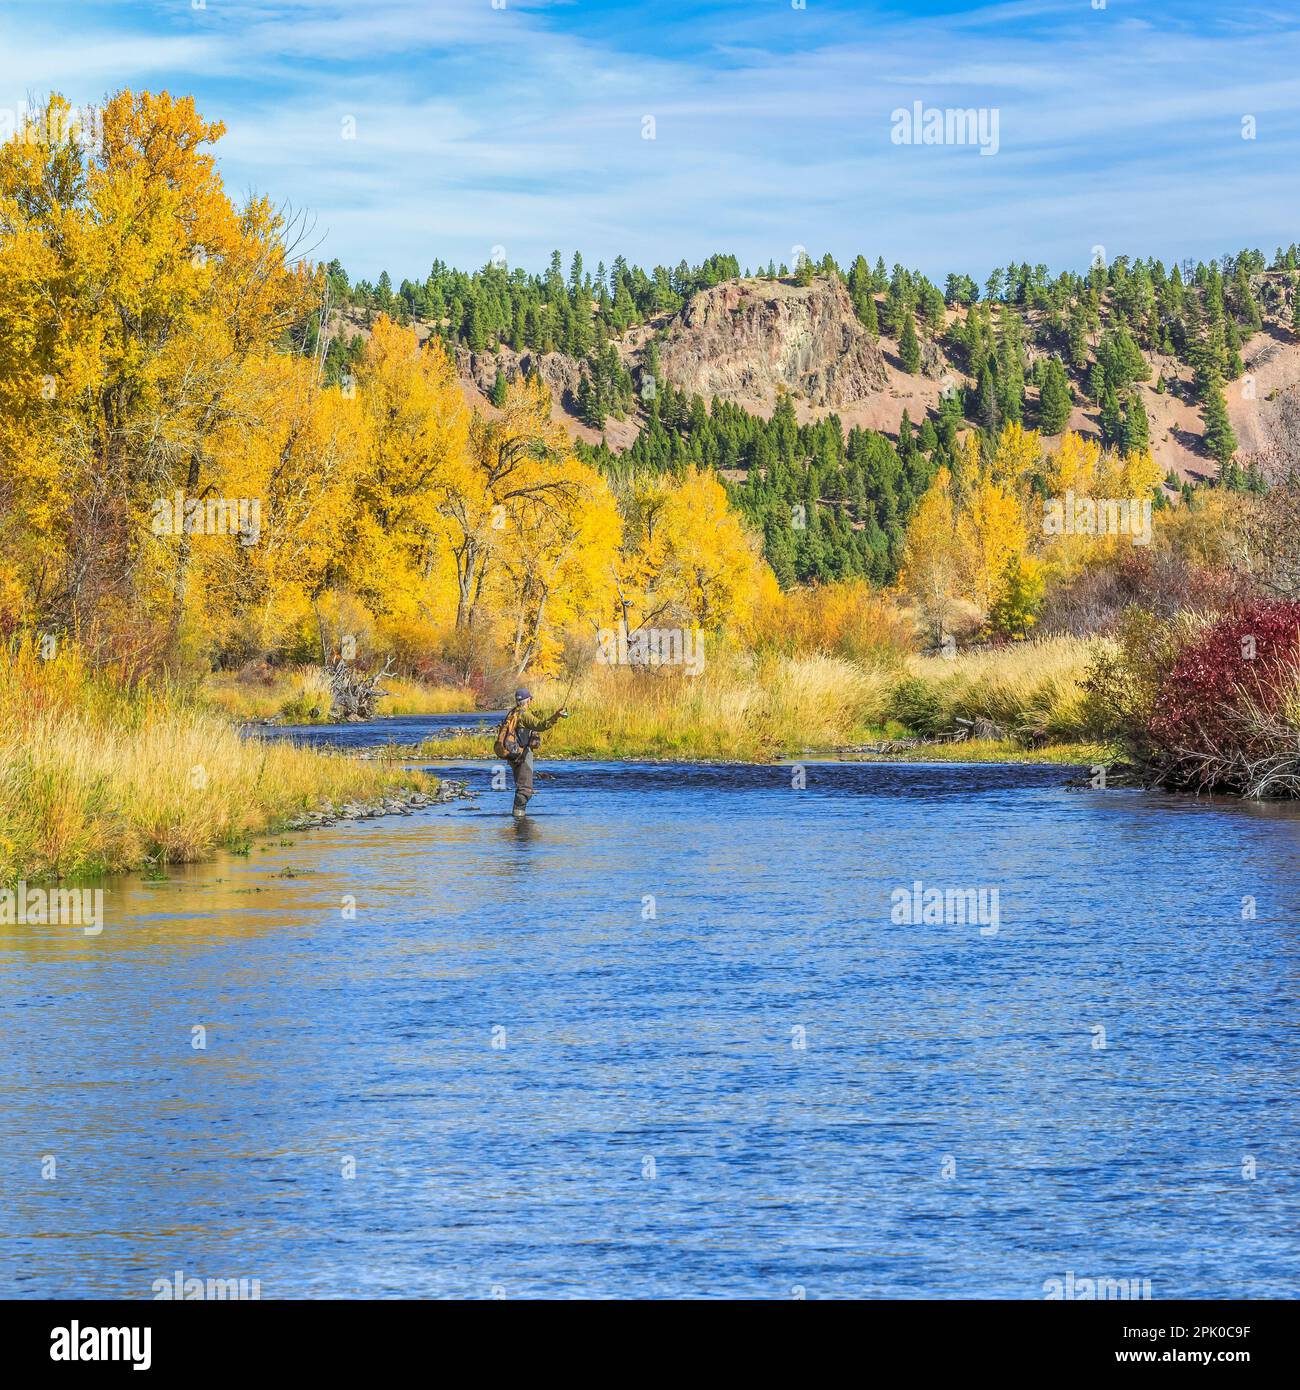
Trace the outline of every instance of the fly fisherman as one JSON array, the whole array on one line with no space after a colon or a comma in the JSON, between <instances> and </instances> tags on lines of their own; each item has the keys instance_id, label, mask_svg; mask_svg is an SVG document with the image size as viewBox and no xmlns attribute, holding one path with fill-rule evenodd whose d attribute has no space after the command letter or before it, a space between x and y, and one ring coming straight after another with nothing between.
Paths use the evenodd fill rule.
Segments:
<instances>
[{"instance_id":1,"label":"fly fisherman","mask_svg":"<svg viewBox=\"0 0 1300 1390\"><path fill-rule=\"evenodd\" d=\"M521 686L515 693L515 704L499 726L494 751L508 762L514 776L515 792L512 812L515 819L523 819L527 804L534 792L534 754L541 746L541 734L552 728L560 718L568 718L568 710L562 707L546 717L530 709L533 694Z\"/></svg>"}]
</instances>

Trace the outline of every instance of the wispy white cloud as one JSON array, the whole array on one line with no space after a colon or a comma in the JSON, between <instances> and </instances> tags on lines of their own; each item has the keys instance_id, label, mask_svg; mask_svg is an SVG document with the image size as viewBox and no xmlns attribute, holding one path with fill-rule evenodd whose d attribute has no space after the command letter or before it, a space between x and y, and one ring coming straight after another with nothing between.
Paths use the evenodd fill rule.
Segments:
<instances>
[{"instance_id":1,"label":"wispy white cloud","mask_svg":"<svg viewBox=\"0 0 1300 1390\"><path fill-rule=\"evenodd\" d=\"M53 2L43 15L11 15L0 32L0 105L55 86L82 101L124 84L193 90L203 110L228 124L221 160L232 189L254 188L314 209L332 253L358 274L421 274L433 256L478 265L500 244L513 261L539 265L552 246L580 247L591 260L621 252L650 263L732 249L748 264L787 259L794 243L847 256L861 250L938 273L1019 259L1082 266L1096 242L1142 254L1210 254L1241 244L1288 242L1300 234L1293 170L1300 145L1300 29L1294 16L1264 11L1202 12L1193 4L1172 15L1111 0L1105 12L1062 0L1020 0L927 18L829 3L801 11L725 3L678 20L668 5L654 11L507 0L504 11L483 0L273 0L209 0L203 12L172 3L123 9ZM997 107L1001 146L995 159L968 148L897 146L889 142L890 112L919 99L928 105ZM1241 139L1241 117L1257 118L1258 139ZM344 117L356 119L356 140L342 139ZM644 116L655 118L655 140L642 139Z\"/></svg>"}]
</instances>

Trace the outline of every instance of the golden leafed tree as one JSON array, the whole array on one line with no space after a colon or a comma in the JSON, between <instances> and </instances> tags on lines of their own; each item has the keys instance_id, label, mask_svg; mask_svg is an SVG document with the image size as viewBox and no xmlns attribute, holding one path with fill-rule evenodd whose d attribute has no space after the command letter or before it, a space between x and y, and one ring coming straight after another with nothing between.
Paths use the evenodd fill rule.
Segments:
<instances>
[{"instance_id":1,"label":"golden leafed tree","mask_svg":"<svg viewBox=\"0 0 1300 1390\"><path fill-rule=\"evenodd\" d=\"M340 544L339 576L377 612L435 622L451 598L447 557L456 528L447 519L445 499L461 485L471 441L471 414L459 386L454 365L440 341L433 339L421 348L413 331L381 316L376 322L357 373L356 390L367 433L358 465L354 505Z\"/></svg>"},{"instance_id":2,"label":"golden leafed tree","mask_svg":"<svg viewBox=\"0 0 1300 1390\"><path fill-rule=\"evenodd\" d=\"M600 626L612 603L612 570L622 530L618 508L602 475L571 457L557 467L574 486L549 493L528 493L507 510L507 526L495 553L498 560L491 598L501 617L503 639L511 655L512 669L519 674L532 667L550 670L561 650L560 633L569 626Z\"/></svg>"},{"instance_id":3,"label":"golden leafed tree","mask_svg":"<svg viewBox=\"0 0 1300 1390\"><path fill-rule=\"evenodd\" d=\"M289 265L293 232L270 204L255 198L239 209L227 198L209 150L224 129L199 117L191 99L123 91L107 102L93 140L78 128L72 108L57 95L0 154L0 353L1 390L0 483L33 545L22 566L32 619L82 630L161 631L174 638L182 620L193 545L181 526L163 546L153 506L178 494L198 500L225 483L213 443L231 424L256 422L261 405L248 363L270 352L302 314L315 286L309 271Z\"/></svg>"},{"instance_id":4,"label":"golden leafed tree","mask_svg":"<svg viewBox=\"0 0 1300 1390\"><path fill-rule=\"evenodd\" d=\"M960 549L962 582L965 594L982 613L987 613L997 598L1012 558L1024 554L1029 540L1024 505L1009 483L999 482L990 468L978 476L970 486L957 519L956 532Z\"/></svg>"},{"instance_id":5,"label":"golden leafed tree","mask_svg":"<svg viewBox=\"0 0 1300 1390\"><path fill-rule=\"evenodd\" d=\"M469 446L439 492L439 508L447 523L448 544L454 558L457 587L456 627L462 629L472 628L506 535L519 530L521 514L571 508L581 495L583 483L570 466L572 448L564 428L551 419L551 395L539 377L532 376L510 382L503 406L492 421L474 416Z\"/></svg>"},{"instance_id":6,"label":"golden leafed tree","mask_svg":"<svg viewBox=\"0 0 1300 1390\"><path fill-rule=\"evenodd\" d=\"M916 603L934 640L938 641L948 632L955 600L959 595L963 570L961 545L957 533L957 519L949 470L941 467L915 509L907 527L903 551L900 584Z\"/></svg>"},{"instance_id":7,"label":"golden leafed tree","mask_svg":"<svg viewBox=\"0 0 1300 1390\"><path fill-rule=\"evenodd\" d=\"M727 627L744 634L764 603L775 603L779 588L758 544L729 503L724 489L713 471L691 466L679 481L665 475L638 485L627 500L628 529L618 567L619 614L629 634L642 627L662 625L689 626L712 632Z\"/></svg>"}]
</instances>

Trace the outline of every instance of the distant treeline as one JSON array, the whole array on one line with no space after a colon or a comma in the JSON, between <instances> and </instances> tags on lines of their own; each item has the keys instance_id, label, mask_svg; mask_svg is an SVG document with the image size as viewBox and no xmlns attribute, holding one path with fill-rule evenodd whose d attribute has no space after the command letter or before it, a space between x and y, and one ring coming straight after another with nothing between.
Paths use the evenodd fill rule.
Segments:
<instances>
[{"instance_id":1,"label":"distant treeline","mask_svg":"<svg viewBox=\"0 0 1300 1390\"><path fill-rule=\"evenodd\" d=\"M1225 342L1214 344L1220 367L1228 373L1242 332L1259 328L1263 310L1294 313L1294 273L1300 265L1300 247L1278 248L1270 264L1259 250L1245 250L1216 261L1167 266L1159 259L1101 258L1084 274L1068 271L1052 277L1045 265L1014 264L991 271L982 288L968 274L949 273L942 290L922 274L859 255L846 270L828 254L816 263L805 257L793 269L774 263L743 275L810 280L814 274L837 276L846 283L858 314L871 331L902 339L911 318L912 331L937 339L943 333L947 309L995 304L1035 318L1035 338L1047 336L1065 363L1083 371L1103 313L1113 327L1128 327L1140 349L1163 352L1191 362L1210 329L1221 329ZM658 266L649 272L617 256L610 268L599 262L594 276L575 252L566 276L558 249L543 275L493 262L468 274L436 260L423 282L404 279L395 289L388 273L352 284L337 259L328 266L332 304L433 323L451 341L481 352L505 343L517 351L561 351L582 359L608 337L681 307L696 291L742 276L736 256L715 253L699 265ZM1288 275L1266 286L1265 303L1251 282L1268 269Z\"/></svg>"},{"instance_id":2,"label":"distant treeline","mask_svg":"<svg viewBox=\"0 0 1300 1390\"><path fill-rule=\"evenodd\" d=\"M1064 430L1074 404L1098 406L1104 443L1129 449L1147 447L1149 421L1133 385L1153 379L1147 354L1160 353L1191 368L1210 454L1225 467L1236 449L1223 398L1223 384L1242 375L1241 343L1269 317L1295 324L1300 246L1277 250L1270 264L1258 249L1168 269L1161 260L1100 259L1085 273L1049 274L1046 266L1023 263L993 270L981 288L968 274L949 274L942 290L922 274L859 255L846 271L828 254L816 263L805 257L793 270L771 263L757 274L810 281L815 274L841 278L867 331L896 340L903 368L918 373L927 344L972 381L958 390L961 416L994 434L1006 422L1025 422L1053 435ZM610 341L638 324L681 307L696 291L742 275L736 256L715 254L698 266L657 267L650 273L619 258L591 274L576 252L565 275L558 250L542 276L493 262L470 274L436 261L424 283L404 279L395 291L386 272L375 283L351 283L337 260L327 270L331 305L430 323L448 343L476 350L562 351L586 364L580 398L569 403L592 429L632 411L635 383ZM333 381L349 370L360 348L345 332L329 344L326 375Z\"/></svg>"}]
</instances>

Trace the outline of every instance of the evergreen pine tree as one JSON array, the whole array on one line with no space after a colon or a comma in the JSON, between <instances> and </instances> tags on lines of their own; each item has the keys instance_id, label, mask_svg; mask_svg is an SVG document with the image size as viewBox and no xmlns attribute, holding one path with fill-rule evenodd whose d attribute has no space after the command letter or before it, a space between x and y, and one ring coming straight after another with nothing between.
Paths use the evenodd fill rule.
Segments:
<instances>
[{"instance_id":1,"label":"evergreen pine tree","mask_svg":"<svg viewBox=\"0 0 1300 1390\"><path fill-rule=\"evenodd\" d=\"M899 340L899 354L904 371L911 375L917 374L920 370L921 360L920 346L917 337L912 313L909 309L904 314Z\"/></svg>"},{"instance_id":2,"label":"evergreen pine tree","mask_svg":"<svg viewBox=\"0 0 1300 1390\"><path fill-rule=\"evenodd\" d=\"M996 433L1001 422L995 382L990 362L986 360L980 371L977 384L974 417L983 428L991 433Z\"/></svg>"},{"instance_id":3,"label":"evergreen pine tree","mask_svg":"<svg viewBox=\"0 0 1300 1390\"><path fill-rule=\"evenodd\" d=\"M1139 392L1133 391L1126 404L1123 429L1123 443L1126 452L1146 452L1150 444L1149 422L1144 403Z\"/></svg>"},{"instance_id":4,"label":"evergreen pine tree","mask_svg":"<svg viewBox=\"0 0 1300 1390\"><path fill-rule=\"evenodd\" d=\"M1216 383L1208 388L1204 403L1204 436L1206 447L1222 468L1229 464L1236 450L1238 442L1230 424L1222 391Z\"/></svg>"},{"instance_id":5,"label":"evergreen pine tree","mask_svg":"<svg viewBox=\"0 0 1300 1390\"><path fill-rule=\"evenodd\" d=\"M879 327L876 301L873 293L868 289L863 291L860 299L855 306L860 319L873 341L878 337Z\"/></svg>"},{"instance_id":6,"label":"evergreen pine tree","mask_svg":"<svg viewBox=\"0 0 1300 1390\"><path fill-rule=\"evenodd\" d=\"M465 316L464 335L467 344L473 352L482 352L487 347L487 336L477 296L470 300Z\"/></svg>"},{"instance_id":7,"label":"evergreen pine tree","mask_svg":"<svg viewBox=\"0 0 1300 1390\"><path fill-rule=\"evenodd\" d=\"M1107 387L1104 393L1100 417L1100 429L1103 446L1111 447L1122 446L1124 435L1124 422L1116 392L1111 388Z\"/></svg>"},{"instance_id":8,"label":"evergreen pine tree","mask_svg":"<svg viewBox=\"0 0 1300 1390\"><path fill-rule=\"evenodd\" d=\"M989 613L988 622L991 630L1018 640L1024 639L1030 626L1035 622L1043 597L1045 585L1038 567L1024 556L1017 553L1010 559L1002 576L1000 592Z\"/></svg>"},{"instance_id":9,"label":"evergreen pine tree","mask_svg":"<svg viewBox=\"0 0 1300 1390\"><path fill-rule=\"evenodd\" d=\"M1072 398L1068 380L1063 366L1059 359L1053 357L1048 359L1044 372L1040 398L1040 409L1039 422L1042 432L1049 435L1059 434L1066 428L1072 408Z\"/></svg>"},{"instance_id":10,"label":"evergreen pine tree","mask_svg":"<svg viewBox=\"0 0 1300 1390\"><path fill-rule=\"evenodd\" d=\"M578 417L592 429L603 430L605 421L603 404L590 376L585 373L580 376L576 404Z\"/></svg>"}]
</instances>

